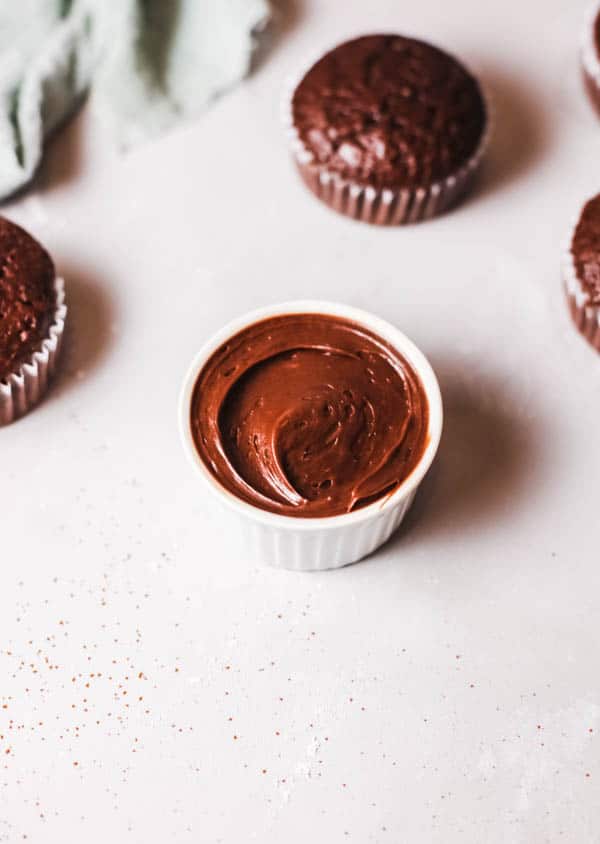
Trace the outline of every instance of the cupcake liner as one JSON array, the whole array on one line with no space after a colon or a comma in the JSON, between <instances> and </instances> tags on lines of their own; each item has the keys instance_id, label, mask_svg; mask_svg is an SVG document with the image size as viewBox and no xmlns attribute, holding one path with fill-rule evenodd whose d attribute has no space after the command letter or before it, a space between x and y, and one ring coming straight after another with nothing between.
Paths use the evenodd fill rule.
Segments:
<instances>
[{"instance_id":1,"label":"cupcake liner","mask_svg":"<svg viewBox=\"0 0 600 844\"><path fill-rule=\"evenodd\" d=\"M442 401L436 377L423 354L397 329L375 316L346 306L317 301L291 303L261 309L231 323L211 339L195 358L184 381L179 407L180 432L184 449L198 475L212 496L224 506L247 559L252 562L297 571L319 571L338 568L357 561L370 554L383 544L398 527L408 512L419 485L430 467L438 448L443 422ZM361 509L333 517L301 518L265 511L238 498L223 487L204 464L195 446L190 421L192 396L198 375L211 354L232 336L255 322L277 315L309 312L327 314L351 320L364 325L390 343L409 361L421 379L429 404L429 428L426 449L411 475L390 494Z\"/></svg>"},{"instance_id":2,"label":"cupcake liner","mask_svg":"<svg viewBox=\"0 0 600 844\"><path fill-rule=\"evenodd\" d=\"M54 373L61 347L67 310L65 303L64 282L60 277L55 279L56 305L53 319L49 329L47 338L43 340L38 351L34 352L30 360L21 365L19 369L0 382L0 426L9 424L25 414L40 401L46 392L51 378Z\"/></svg>"},{"instance_id":3,"label":"cupcake liner","mask_svg":"<svg viewBox=\"0 0 600 844\"><path fill-rule=\"evenodd\" d=\"M595 23L600 11L600 3L596 0L588 8L585 16L581 39L581 61L584 81L590 100L600 114L600 59L595 41Z\"/></svg>"},{"instance_id":4,"label":"cupcake liner","mask_svg":"<svg viewBox=\"0 0 600 844\"><path fill-rule=\"evenodd\" d=\"M568 243L563 250L562 269L562 278L570 314L577 329L593 348L600 352L600 306L590 303L588 295L577 275L575 263L571 250L572 239L576 224L572 228Z\"/></svg>"},{"instance_id":5,"label":"cupcake liner","mask_svg":"<svg viewBox=\"0 0 600 844\"><path fill-rule=\"evenodd\" d=\"M476 77L485 108L486 120L483 132L475 152L464 165L444 179L423 187L395 189L389 187L381 189L359 183L328 170L324 166L313 163L313 155L306 147L294 123L293 114L293 97L296 89L308 71L319 58L337 45L318 54L311 62L307 62L303 71L288 81L282 103L282 117L296 166L304 182L313 194L335 211L356 220L372 224L390 226L413 223L428 220L449 210L456 205L472 186L478 173L492 134L493 118L492 102L488 92Z\"/></svg>"}]
</instances>

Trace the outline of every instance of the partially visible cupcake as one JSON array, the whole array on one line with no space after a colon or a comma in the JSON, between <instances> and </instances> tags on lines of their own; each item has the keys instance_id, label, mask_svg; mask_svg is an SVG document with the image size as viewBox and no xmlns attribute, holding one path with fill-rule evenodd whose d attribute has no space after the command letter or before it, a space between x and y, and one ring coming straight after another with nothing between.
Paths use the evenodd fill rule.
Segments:
<instances>
[{"instance_id":1,"label":"partially visible cupcake","mask_svg":"<svg viewBox=\"0 0 600 844\"><path fill-rule=\"evenodd\" d=\"M581 60L585 85L593 105L600 113L600 2L594 2L587 13L583 31L582 40Z\"/></svg>"},{"instance_id":2,"label":"partially visible cupcake","mask_svg":"<svg viewBox=\"0 0 600 844\"><path fill-rule=\"evenodd\" d=\"M5 218L0 217L0 425L8 424L25 413L43 397L55 367L61 344L66 314L62 279L57 279L52 259L40 244L25 231Z\"/></svg>"},{"instance_id":3,"label":"partially visible cupcake","mask_svg":"<svg viewBox=\"0 0 600 844\"><path fill-rule=\"evenodd\" d=\"M567 252L564 259L563 276L570 312L574 322L580 332L596 350L600 352L600 194L590 200L584 205L571 237Z\"/></svg>"},{"instance_id":4,"label":"partially visible cupcake","mask_svg":"<svg viewBox=\"0 0 600 844\"><path fill-rule=\"evenodd\" d=\"M320 199L339 212L365 222L388 225L412 222L429 218L450 208L468 191L481 161L488 132L488 110L479 83L459 62L441 50L426 43L396 35L377 35L362 37L343 43L326 54L309 69L292 93L289 118L297 166L305 183Z\"/></svg>"}]
</instances>

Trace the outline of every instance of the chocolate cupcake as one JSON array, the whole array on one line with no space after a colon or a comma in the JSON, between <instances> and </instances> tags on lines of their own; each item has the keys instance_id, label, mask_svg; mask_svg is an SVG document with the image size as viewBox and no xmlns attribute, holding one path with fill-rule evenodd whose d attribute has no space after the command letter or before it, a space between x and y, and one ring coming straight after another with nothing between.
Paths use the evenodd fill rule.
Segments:
<instances>
[{"instance_id":1,"label":"chocolate cupcake","mask_svg":"<svg viewBox=\"0 0 600 844\"><path fill-rule=\"evenodd\" d=\"M600 194L586 202L575 226L564 261L563 276L567 298L571 315L578 330L596 350L600 352Z\"/></svg>"},{"instance_id":2,"label":"chocolate cupcake","mask_svg":"<svg viewBox=\"0 0 600 844\"><path fill-rule=\"evenodd\" d=\"M25 413L43 396L55 367L60 348L66 314L63 281L56 278L53 262L42 246L20 227L0 216L0 426L9 423Z\"/></svg>"},{"instance_id":3,"label":"chocolate cupcake","mask_svg":"<svg viewBox=\"0 0 600 844\"><path fill-rule=\"evenodd\" d=\"M581 60L584 82L591 101L600 114L600 3L596 2L589 10L585 21L582 38Z\"/></svg>"},{"instance_id":4,"label":"chocolate cupcake","mask_svg":"<svg viewBox=\"0 0 600 844\"><path fill-rule=\"evenodd\" d=\"M291 95L288 119L293 141L295 160L303 180L315 195L339 212L366 222L389 225L413 222L433 217L454 205L470 187L480 163L488 133L488 110L478 81L454 58L427 43L395 35L372 35L345 42L323 56L303 77Z\"/></svg>"}]
</instances>

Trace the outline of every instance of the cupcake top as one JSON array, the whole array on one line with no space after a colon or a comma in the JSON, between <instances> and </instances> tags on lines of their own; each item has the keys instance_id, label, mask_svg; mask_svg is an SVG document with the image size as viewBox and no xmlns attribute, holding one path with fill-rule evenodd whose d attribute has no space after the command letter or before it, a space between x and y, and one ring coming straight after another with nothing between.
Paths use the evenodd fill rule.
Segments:
<instances>
[{"instance_id":1,"label":"cupcake top","mask_svg":"<svg viewBox=\"0 0 600 844\"><path fill-rule=\"evenodd\" d=\"M47 336L52 322L56 305L55 272L53 262L43 247L24 230L5 218L0 217L0 380L6 379L10 374L18 372L21 365L29 361Z\"/></svg>"},{"instance_id":2,"label":"cupcake top","mask_svg":"<svg viewBox=\"0 0 600 844\"><path fill-rule=\"evenodd\" d=\"M305 75L294 92L292 102L292 120L306 157L322 169L358 183L379 189L428 186L456 173L477 151L485 131L486 109L480 88L474 77L454 58L427 43L395 35L370 35L343 43L322 57Z\"/></svg>"},{"instance_id":3,"label":"cupcake top","mask_svg":"<svg viewBox=\"0 0 600 844\"><path fill-rule=\"evenodd\" d=\"M587 202L582 211L571 242L571 253L573 258L576 274L590 303L600 305L600 194Z\"/></svg>"},{"instance_id":4,"label":"cupcake top","mask_svg":"<svg viewBox=\"0 0 600 844\"><path fill-rule=\"evenodd\" d=\"M367 505L393 492L413 472L427 445L429 410L424 388L412 366L397 351L367 329L346 319L320 314L286 314L257 322L238 333L214 352L200 372L192 396L190 423L193 438L200 457L214 477L230 492L256 507L283 515L317 517L340 515Z\"/></svg>"}]
</instances>

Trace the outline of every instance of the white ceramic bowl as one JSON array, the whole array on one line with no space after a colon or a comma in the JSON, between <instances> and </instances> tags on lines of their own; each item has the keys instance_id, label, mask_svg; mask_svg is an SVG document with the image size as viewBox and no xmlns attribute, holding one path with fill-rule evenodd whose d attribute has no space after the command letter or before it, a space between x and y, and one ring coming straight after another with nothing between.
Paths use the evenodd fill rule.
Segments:
<instances>
[{"instance_id":1,"label":"white ceramic bowl","mask_svg":"<svg viewBox=\"0 0 600 844\"><path fill-rule=\"evenodd\" d=\"M357 561L371 553L388 539L407 513L418 487L434 459L440 440L443 420L442 401L437 379L427 359L407 337L390 324L371 314L345 305L309 300L281 304L254 311L229 323L209 340L195 357L184 380L179 407L180 431L184 448L204 487L226 507L242 533L243 545L252 561L292 570L314 571L341 567ZM304 518L281 515L260 509L238 498L223 487L212 475L202 460L195 446L190 424L192 395L198 375L213 352L234 335L248 326L266 318L293 313L322 313L347 319L363 325L392 345L412 366L421 379L429 403L429 427L426 447L421 459L409 477L391 494L361 509L345 514L330 517Z\"/></svg>"}]
</instances>

